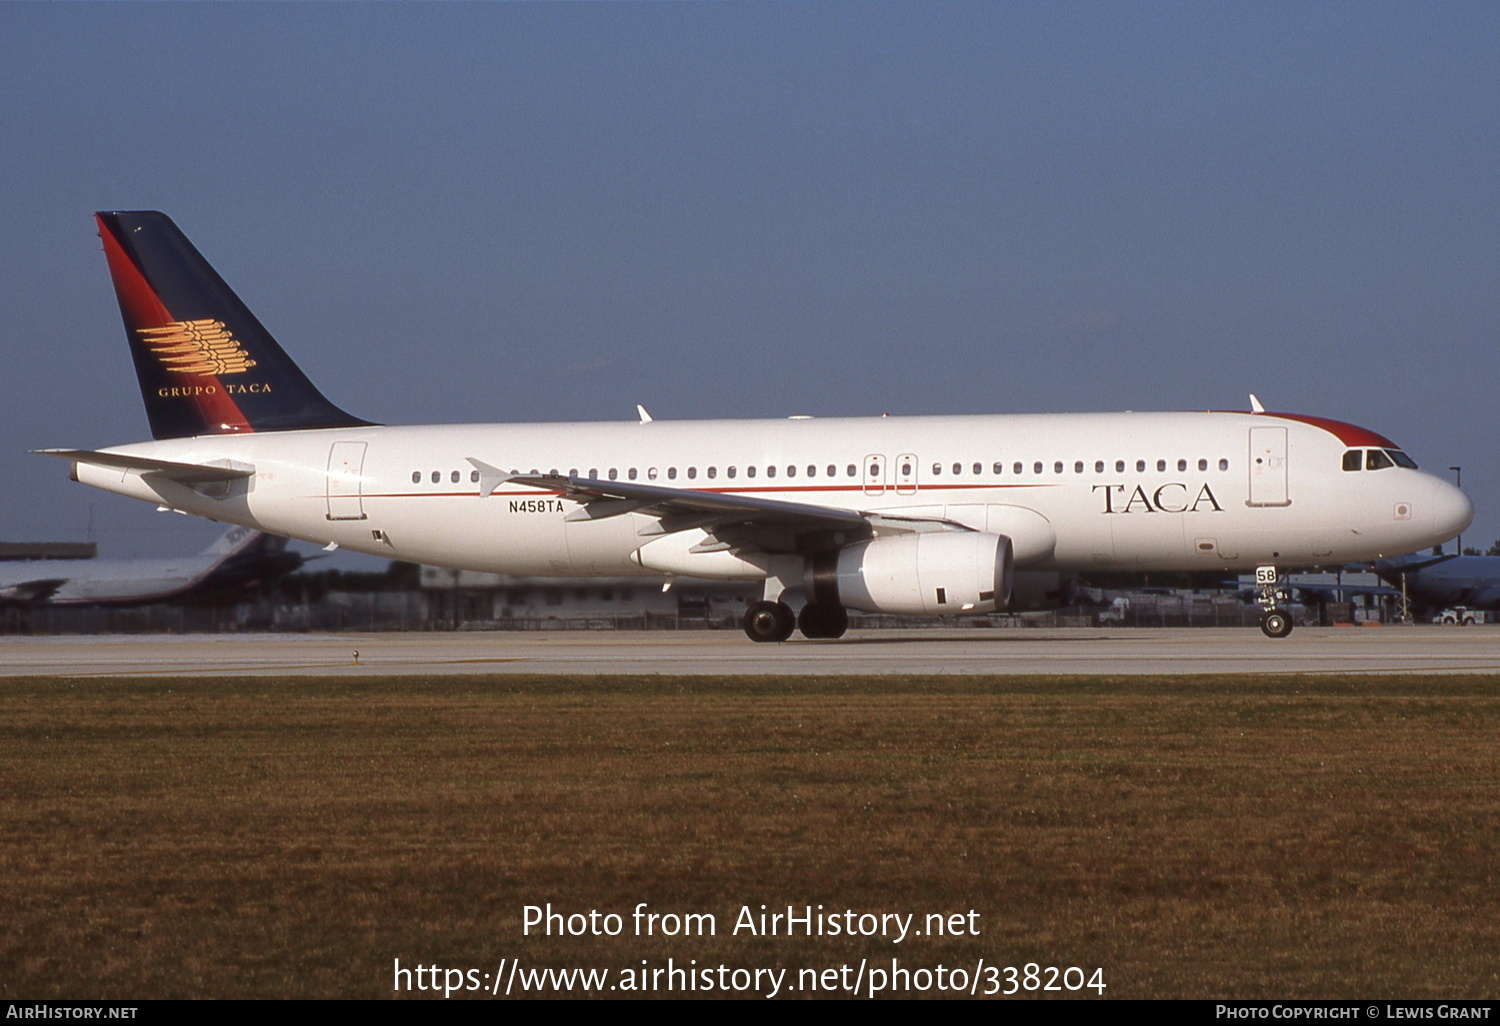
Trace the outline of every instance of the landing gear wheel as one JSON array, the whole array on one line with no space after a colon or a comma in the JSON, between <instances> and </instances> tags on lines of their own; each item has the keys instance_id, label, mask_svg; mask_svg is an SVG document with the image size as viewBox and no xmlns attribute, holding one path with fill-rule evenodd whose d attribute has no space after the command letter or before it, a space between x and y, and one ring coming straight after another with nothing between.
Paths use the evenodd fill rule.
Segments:
<instances>
[{"instance_id":1,"label":"landing gear wheel","mask_svg":"<svg viewBox=\"0 0 1500 1026\"><path fill-rule=\"evenodd\" d=\"M848 615L844 608L838 605L808 604L802 611L798 619L798 626L804 637L811 639L835 639L843 636L848 628Z\"/></svg>"},{"instance_id":2,"label":"landing gear wheel","mask_svg":"<svg viewBox=\"0 0 1500 1026\"><path fill-rule=\"evenodd\" d=\"M1260 622L1261 630L1270 638L1282 638L1287 636L1293 631L1293 620L1285 611L1278 609L1271 609L1262 615Z\"/></svg>"},{"instance_id":3,"label":"landing gear wheel","mask_svg":"<svg viewBox=\"0 0 1500 1026\"><path fill-rule=\"evenodd\" d=\"M753 642L779 642L787 640L795 629L796 619L791 609L783 603L762 600L752 604L747 610L742 621L745 632Z\"/></svg>"}]
</instances>

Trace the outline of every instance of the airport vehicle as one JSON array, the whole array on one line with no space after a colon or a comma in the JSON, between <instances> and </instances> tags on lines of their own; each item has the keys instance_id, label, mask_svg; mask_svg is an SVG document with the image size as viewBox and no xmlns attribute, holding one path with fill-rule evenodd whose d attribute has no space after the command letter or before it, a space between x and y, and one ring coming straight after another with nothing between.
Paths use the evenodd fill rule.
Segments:
<instances>
[{"instance_id":1,"label":"airport vehicle","mask_svg":"<svg viewBox=\"0 0 1500 1026\"><path fill-rule=\"evenodd\" d=\"M287 539L236 525L200 554L181 557L104 560L39 560L0 564L0 605L136 605L195 596L236 597L255 585L298 569L304 561L298 553L286 551Z\"/></svg>"},{"instance_id":2,"label":"airport vehicle","mask_svg":"<svg viewBox=\"0 0 1500 1026\"><path fill-rule=\"evenodd\" d=\"M566 576L650 574L764 581L763 597L744 614L745 633L754 641L841 637L849 610L933 615L989 612L1026 603L1028 588L1063 593L1062 578L1083 569L1257 569L1266 634L1289 634L1292 619L1277 604L1279 567L1371 559L1436 543L1460 533L1473 519L1469 499L1443 479L1423 473L1394 443L1373 431L1318 417L1256 411L751 420L603 423L382 426L351 416L325 398L165 214L149 212L99 213L97 219L154 440L102 449L44 450L71 462L74 480L179 511L395 559L493 572Z\"/></svg>"},{"instance_id":3,"label":"airport vehicle","mask_svg":"<svg viewBox=\"0 0 1500 1026\"><path fill-rule=\"evenodd\" d=\"M1485 613L1461 606L1441 610L1439 614L1433 617L1432 622L1438 624L1467 626L1485 622Z\"/></svg>"}]
</instances>

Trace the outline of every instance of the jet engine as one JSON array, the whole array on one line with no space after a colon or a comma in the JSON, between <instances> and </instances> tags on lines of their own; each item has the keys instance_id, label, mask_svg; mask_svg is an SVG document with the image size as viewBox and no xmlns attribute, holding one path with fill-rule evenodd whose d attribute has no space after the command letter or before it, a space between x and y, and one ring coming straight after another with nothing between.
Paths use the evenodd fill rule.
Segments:
<instances>
[{"instance_id":1,"label":"jet engine","mask_svg":"<svg viewBox=\"0 0 1500 1026\"><path fill-rule=\"evenodd\" d=\"M878 538L819 555L810 560L804 586L810 601L821 606L840 607L866 612L929 615L993 612L1008 605L1013 579L1013 546L1008 536L983 532L930 532Z\"/></svg>"}]
</instances>

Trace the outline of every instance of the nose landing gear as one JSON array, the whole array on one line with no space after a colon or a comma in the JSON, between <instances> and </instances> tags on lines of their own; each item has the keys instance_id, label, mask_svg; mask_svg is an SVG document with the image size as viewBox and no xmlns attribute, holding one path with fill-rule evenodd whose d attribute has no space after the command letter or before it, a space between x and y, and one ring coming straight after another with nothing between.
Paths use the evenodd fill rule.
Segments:
<instances>
[{"instance_id":1,"label":"nose landing gear","mask_svg":"<svg viewBox=\"0 0 1500 1026\"><path fill-rule=\"evenodd\" d=\"M1264 608L1260 620L1261 630L1270 638L1282 638L1288 636L1293 630L1293 621L1289 612L1279 606L1279 602L1288 598L1287 593L1280 588L1280 576L1275 565L1258 566L1256 571L1257 593L1257 602Z\"/></svg>"}]
</instances>

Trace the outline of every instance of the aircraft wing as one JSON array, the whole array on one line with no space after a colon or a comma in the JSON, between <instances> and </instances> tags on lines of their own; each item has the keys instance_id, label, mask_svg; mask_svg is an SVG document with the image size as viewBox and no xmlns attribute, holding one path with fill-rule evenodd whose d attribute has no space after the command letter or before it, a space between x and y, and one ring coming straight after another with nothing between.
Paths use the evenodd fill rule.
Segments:
<instances>
[{"instance_id":1,"label":"aircraft wing","mask_svg":"<svg viewBox=\"0 0 1500 1026\"><path fill-rule=\"evenodd\" d=\"M1415 554L1389 559L1377 560L1371 566L1377 574L1386 579L1398 579L1402 573L1416 573L1433 566L1459 558L1457 553L1437 553L1430 556Z\"/></svg>"},{"instance_id":2,"label":"aircraft wing","mask_svg":"<svg viewBox=\"0 0 1500 1026\"><path fill-rule=\"evenodd\" d=\"M872 518L854 510L735 494L569 476L510 474L472 458L468 461L481 471L481 495L488 495L502 483L513 483L558 493L582 505L565 518L575 522L599 520L635 511L659 518L661 535L696 528L707 529L725 541L749 542L773 551L791 551L808 548L807 536L822 532L841 535L838 544L870 537L875 533ZM956 525L944 525L944 529L961 529Z\"/></svg>"},{"instance_id":3,"label":"aircraft wing","mask_svg":"<svg viewBox=\"0 0 1500 1026\"><path fill-rule=\"evenodd\" d=\"M205 464L193 464L162 460L121 453L71 449L34 449L35 453L88 464L156 474L185 485L226 482L249 477L254 473L254 467L226 460Z\"/></svg>"}]
</instances>

